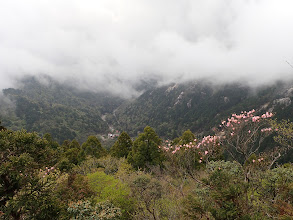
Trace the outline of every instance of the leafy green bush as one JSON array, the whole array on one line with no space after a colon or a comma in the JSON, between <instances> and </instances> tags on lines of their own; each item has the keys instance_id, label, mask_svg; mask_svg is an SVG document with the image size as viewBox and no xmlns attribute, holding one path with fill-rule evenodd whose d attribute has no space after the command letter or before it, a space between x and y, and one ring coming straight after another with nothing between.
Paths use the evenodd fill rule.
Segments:
<instances>
[{"instance_id":1,"label":"leafy green bush","mask_svg":"<svg viewBox=\"0 0 293 220\"><path fill-rule=\"evenodd\" d=\"M88 174L89 182L91 188L95 193L95 201L98 202L103 202L108 200L112 203L117 207L121 208L122 216L125 219L129 218L129 214L132 212L133 208L133 200L130 196L130 188L120 180L115 178L114 176L108 175L106 174L102 171L97 171L97 172L90 174Z\"/></svg>"}]
</instances>

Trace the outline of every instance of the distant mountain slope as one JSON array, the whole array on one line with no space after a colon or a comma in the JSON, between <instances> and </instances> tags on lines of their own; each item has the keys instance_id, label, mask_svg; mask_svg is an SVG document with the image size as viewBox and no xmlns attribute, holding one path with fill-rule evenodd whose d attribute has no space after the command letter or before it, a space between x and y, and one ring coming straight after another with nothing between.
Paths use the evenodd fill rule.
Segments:
<instances>
[{"instance_id":1,"label":"distant mountain slope","mask_svg":"<svg viewBox=\"0 0 293 220\"><path fill-rule=\"evenodd\" d=\"M133 138L148 125L154 128L161 137L172 138L180 136L185 130L189 129L195 133L210 134L212 128L216 127L220 122L232 113L238 113L243 110L257 109L263 111L272 111L276 112L275 118L293 120L293 106L292 102L293 92L293 83L283 83L279 82L272 85L255 89L239 84L229 84L218 86L205 82L192 82L184 84L173 84L166 86L151 86L146 82L146 91L136 98L127 100L104 93L82 92L67 85L60 84L48 78L44 85L33 78L27 78L22 81L23 86L18 89L11 88L3 90L4 98L0 99L0 119L6 127L16 130L22 128L32 131L36 131L42 134L49 133L60 142L75 138L84 142L88 135L106 134L112 130L127 131Z\"/></svg>"},{"instance_id":2,"label":"distant mountain slope","mask_svg":"<svg viewBox=\"0 0 293 220\"><path fill-rule=\"evenodd\" d=\"M145 126L149 125L155 128L159 135L171 138L179 137L185 129L190 129L195 133L211 131L209 130L218 125L220 121L228 116L233 112L238 113L243 110L262 109L262 111L271 110L277 112L276 117L280 119L285 118L293 119L293 107L291 100L293 93L292 84L279 83L269 86L253 89L249 87L238 84L229 84L222 86L214 86L208 83L173 84L149 90L136 99L119 107L115 112L115 117L107 117L117 127L128 132L134 137L137 131L142 131Z\"/></svg>"},{"instance_id":3,"label":"distant mountain slope","mask_svg":"<svg viewBox=\"0 0 293 220\"><path fill-rule=\"evenodd\" d=\"M49 133L60 142L66 139L71 139L76 138L83 141L89 134L106 133L109 128L106 122L101 118L102 114L110 113L122 103L123 99L112 96L108 94L99 94L88 92L81 92L69 86L62 85L48 78L45 86L33 78L28 78L22 81L23 86L20 90L11 88L3 90L5 97L11 99L13 104L2 104L0 107L0 118L5 126L14 129L24 128L30 131L36 131L42 134Z\"/></svg>"}]
</instances>

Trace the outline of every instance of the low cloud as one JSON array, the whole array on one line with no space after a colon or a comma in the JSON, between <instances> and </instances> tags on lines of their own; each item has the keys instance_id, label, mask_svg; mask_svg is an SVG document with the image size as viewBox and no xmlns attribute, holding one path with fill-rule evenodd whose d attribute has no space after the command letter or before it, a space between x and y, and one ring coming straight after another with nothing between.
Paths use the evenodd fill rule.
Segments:
<instances>
[{"instance_id":1,"label":"low cloud","mask_svg":"<svg viewBox=\"0 0 293 220\"><path fill-rule=\"evenodd\" d=\"M193 80L205 78L215 82L222 82L240 80L256 85L271 82L277 79L287 79L293 77L293 70L287 62L293 63L293 15L292 10L293 4L292 0L233 0L184 0L180 1L172 0L127 0L123 1L115 0L26 0L11 0L0 3L0 88L5 88L13 85L14 81L25 75L39 75L46 74L61 82L70 82L82 89L89 89L95 91L107 90L117 94L131 95L136 93L136 85L142 80L153 78L158 79L160 83L164 83Z\"/></svg>"}]
</instances>

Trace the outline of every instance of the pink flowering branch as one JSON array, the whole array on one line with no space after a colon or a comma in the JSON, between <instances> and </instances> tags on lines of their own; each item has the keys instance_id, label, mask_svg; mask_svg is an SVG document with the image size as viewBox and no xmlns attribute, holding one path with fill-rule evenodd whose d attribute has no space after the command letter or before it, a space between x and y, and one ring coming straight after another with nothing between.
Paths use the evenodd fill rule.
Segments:
<instances>
[{"instance_id":1,"label":"pink flowering branch","mask_svg":"<svg viewBox=\"0 0 293 220\"><path fill-rule=\"evenodd\" d=\"M222 121L222 125L219 126L222 128L222 133L224 133L226 138L226 148L227 152L231 155L234 160L239 161L245 162L251 155L258 152L264 139L272 133L272 129L266 126L270 125L269 124L268 119L274 115L272 113L268 112L259 116L255 115L255 109L247 112L245 111L238 115L233 113L232 116L226 120Z\"/></svg>"}]
</instances>

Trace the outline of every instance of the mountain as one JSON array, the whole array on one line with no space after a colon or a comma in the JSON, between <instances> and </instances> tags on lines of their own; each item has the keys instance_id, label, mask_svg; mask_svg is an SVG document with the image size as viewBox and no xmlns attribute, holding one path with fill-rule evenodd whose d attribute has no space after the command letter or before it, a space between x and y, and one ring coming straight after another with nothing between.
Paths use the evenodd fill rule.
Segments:
<instances>
[{"instance_id":1,"label":"mountain","mask_svg":"<svg viewBox=\"0 0 293 220\"><path fill-rule=\"evenodd\" d=\"M133 136L137 135L137 132L141 132L146 125L154 127L159 135L164 137L173 138L180 136L185 130L189 129L193 132L198 133L210 133L211 129L219 124L221 120L226 118L233 113L239 113L244 110L258 109L261 111L272 111L276 112L276 118L281 119L293 119L293 106L291 100L293 96L293 84L278 82L272 85L255 88L235 83L217 86L207 82L194 82L183 84L173 84L148 90L136 99L123 104L115 111L115 115L107 118L113 124L121 130L125 130Z\"/></svg>"},{"instance_id":2,"label":"mountain","mask_svg":"<svg viewBox=\"0 0 293 220\"><path fill-rule=\"evenodd\" d=\"M77 139L83 141L90 135L109 132L109 125L102 119L102 115L111 112L119 106L124 100L106 93L83 92L67 85L62 85L48 77L45 84L41 83L33 77L22 79L22 86L18 89L11 88L3 90L4 97L11 102L2 102L0 109L0 117L4 126L15 130L23 128L29 131L36 131L42 134L49 133L58 141L62 142L66 139Z\"/></svg>"},{"instance_id":3,"label":"mountain","mask_svg":"<svg viewBox=\"0 0 293 220\"><path fill-rule=\"evenodd\" d=\"M60 143L67 139L76 139L82 142L90 135L99 135L107 138L107 133L114 133L114 130L127 131L133 138L148 125L154 128L161 138L176 138L188 129L197 134L209 134L221 121L233 113L238 113L244 110L256 109L262 112L269 111L275 112L275 118L293 120L293 106L292 102L293 92L293 83L276 82L275 84L254 88L238 83L231 83L224 85L216 85L204 81L157 86L155 82L143 82L144 91L138 98L126 99L117 97L107 93L98 93L81 91L69 85L61 84L47 77L46 82L41 83L34 77L22 79L20 88L3 89L3 96L0 100L0 119L5 126L14 130L24 128L30 131L36 131L42 134L49 133Z\"/></svg>"}]
</instances>

